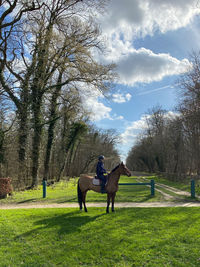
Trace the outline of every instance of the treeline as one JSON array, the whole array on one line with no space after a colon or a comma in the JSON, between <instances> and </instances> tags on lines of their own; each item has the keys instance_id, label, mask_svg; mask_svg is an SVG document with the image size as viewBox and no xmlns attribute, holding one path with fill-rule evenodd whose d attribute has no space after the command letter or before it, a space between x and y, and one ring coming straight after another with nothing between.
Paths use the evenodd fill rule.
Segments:
<instances>
[{"instance_id":1,"label":"treeline","mask_svg":"<svg viewBox=\"0 0 200 267\"><path fill-rule=\"evenodd\" d=\"M191 57L191 67L186 74L182 75L177 86L177 92L179 99L175 112L168 112L158 106L153 108L146 116L146 123L147 127L130 151L127 160L128 167L135 170L139 170L151 172L158 172L165 173L172 177L175 177L179 179L186 177L188 175L200 175L200 54L194 53Z\"/></svg>"},{"instance_id":2,"label":"treeline","mask_svg":"<svg viewBox=\"0 0 200 267\"><path fill-rule=\"evenodd\" d=\"M107 163L108 168L120 160L118 154L114 147L117 140L116 135L113 131L103 131L96 129L88 123L89 114L85 107L81 94L92 93L92 90L98 90L103 93L108 91L115 77L114 66L97 63L94 54L103 53L103 43L98 25L95 20L95 13L104 11L105 1L58 0L44 1L36 0L31 2L18 0L10 1L1 1L0 12L0 177L5 176L15 177L21 186L33 188L38 184L41 179L54 179L58 180L67 175L78 175L82 172L94 172L94 165L99 154L103 154L108 157L113 156Z\"/></svg>"}]
</instances>

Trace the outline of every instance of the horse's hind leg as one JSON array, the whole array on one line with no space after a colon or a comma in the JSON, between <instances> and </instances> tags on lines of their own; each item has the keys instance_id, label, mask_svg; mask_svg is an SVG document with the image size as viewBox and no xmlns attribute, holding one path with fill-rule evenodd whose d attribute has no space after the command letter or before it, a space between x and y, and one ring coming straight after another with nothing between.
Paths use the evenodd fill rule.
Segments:
<instances>
[{"instance_id":1,"label":"horse's hind leg","mask_svg":"<svg viewBox=\"0 0 200 267\"><path fill-rule=\"evenodd\" d=\"M85 205L86 195L87 191L86 191L82 193L83 195L83 200L84 208L85 212L87 212L86 203Z\"/></svg>"},{"instance_id":2,"label":"horse's hind leg","mask_svg":"<svg viewBox=\"0 0 200 267\"><path fill-rule=\"evenodd\" d=\"M114 204L116 193L113 193L112 196L112 212L114 212Z\"/></svg>"}]
</instances>

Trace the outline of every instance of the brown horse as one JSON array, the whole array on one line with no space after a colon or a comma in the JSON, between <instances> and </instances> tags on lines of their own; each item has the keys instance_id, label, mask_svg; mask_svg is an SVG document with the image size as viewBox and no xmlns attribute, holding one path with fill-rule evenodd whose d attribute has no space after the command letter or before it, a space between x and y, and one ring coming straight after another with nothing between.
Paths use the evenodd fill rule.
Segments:
<instances>
[{"instance_id":1,"label":"brown horse","mask_svg":"<svg viewBox=\"0 0 200 267\"><path fill-rule=\"evenodd\" d=\"M115 167L108 175L107 182L105 187L107 194L107 207L106 212L109 213L110 198L111 199L112 197L112 212L114 212L114 202L116 193L118 190L118 182L120 178L120 175L124 175L131 176L131 173L129 169L122 163ZM78 200L80 208L81 211L82 209L82 202L84 205L84 209L86 213L88 211L87 210L85 202L86 198L86 194L88 190L92 190L96 192L101 192L101 186L99 185L94 185L93 182L93 177L85 175L81 175L81 176L78 182L78 188L77 186L78 196Z\"/></svg>"}]
</instances>

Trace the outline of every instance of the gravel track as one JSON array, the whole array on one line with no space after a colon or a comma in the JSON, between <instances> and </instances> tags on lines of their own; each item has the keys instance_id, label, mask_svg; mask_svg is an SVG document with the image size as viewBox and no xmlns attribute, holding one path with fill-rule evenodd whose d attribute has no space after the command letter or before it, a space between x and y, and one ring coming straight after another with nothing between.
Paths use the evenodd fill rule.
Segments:
<instances>
[{"instance_id":1,"label":"gravel track","mask_svg":"<svg viewBox=\"0 0 200 267\"><path fill-rule=\"evenodd\" d=\"M115 207L118 208L129 208L140 207L144 208L145 207L149 208L164 207L200 207L200 202L147 202L143 203L133 202L123 202L121 203L115 203ZM0 205L0 209L4 210L7 209L33 209L38 208L36 209L47 208L79 208L78 203L74 203L56 204L42 204L36 203L38 204L18 204ZM106 203L87 203L87 207L106 207Z\"/></svg>"}]
</instances>

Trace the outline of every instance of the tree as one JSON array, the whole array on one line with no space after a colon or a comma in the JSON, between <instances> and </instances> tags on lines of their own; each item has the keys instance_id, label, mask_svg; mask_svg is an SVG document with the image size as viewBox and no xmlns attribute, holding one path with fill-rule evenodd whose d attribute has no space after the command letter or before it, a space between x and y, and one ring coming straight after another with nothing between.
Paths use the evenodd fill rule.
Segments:
<instances>
[{"instance_id":1,"label":"tree","mask_svg":"<svg viewBox=\"0 0 200 267\"><path fill-rule=\"evenodd\" d=\"M15 119L13 118L12 117L10 113L11 112L10 108L9 103L2 94L1 96L0 94L0 177L2 177L5 172L3 165L4 165L6 161L5 157L6 145L5 138L6 140L6 135L8 134L14 123Z\"/></svg>"},{"instance_id":2,"label":"tree","mask_svg":"<svg viewBox=\"0 0 200 267\"><path fill-rule=\"evenodd\" d=\"M73 159L73 157L77 148L77 146L80 141L82 137L87 131L87 125L83 122L76 122L71 125L71 126L68 138L67 143L65 147L65 156L63 160L63 163L59 172L59 174L57 180L58 181L60 180L61 176L62 176L67 163L67 156L69 156L69 162L71 163Z\"/></svg>"},{"instance_id":3,"label":"tree","mask_svg":"<svg viewBox=\"0 0 200 267\"><path fill-rule=\"evenodd\" d=\"M26 65L27 69L25 74L20 71L17 71L20 57L20 55L25 64L23 39L21 33L20 26L23 22L28 12L32 12L40 9L43 5L43 1L33 1L30 3L27 1L16 0L10 1L5 0L0 2L0 63L0 78L1 92L5 92L8 97L13 101L16 107L19 121L19 150L18 154L19 164L19 177L25 177L25 167L26 147L28 131L28 108L29 104L28 85L30 79L31 73L32 65ZM20 84L20 87L16 84Z\"/></svg>"},{"instance_id":4,"label":"tree","mask_svg":"<svg viewBox=\"0 0 200 267\"><path fill-rule=\"evenodd\" d=\"M59 100L65 87L73 86L79 90L80 83L86 87L91 86L97 90L106 91L109 87L109 83L114 76L112 70L114 65L103 65L96 62L93 55L94 49L101 49L100 33L98 26L87 12L102 8L104 1L99 2L88 0L83 2L79 0L66 1L62 0L53 0L47 5L36 0L31 7L28 3L17 1L9 2L10 8L8 12L3 15L2 20L15 9L20 10L10 21L6 27L4 22L2 29L10 26L8 35L3 29L1 36L3 44L0 51L1 59L0 81L2 89L10 99L15 103L18 122L19 120L19 150L18 154L19 162L19 178L26 179L26 156L27 142L29 135L32 136L32 187L38 184L38 176L40 147L42 135L42 131L45 125L49 124L47 145L45 161L45 170L47 173L45 179L48 175L48 168L50 157L56 122L58 116L56 107ZM50 116L46 122L43 112L46 104L46 98L51 97Z\"/></svg>"},{"instance_id":5,"label":"tree","mask_svg":"<svg viewBox=\"0 0 200 267\"><path fill-rule=\"evenodd\" d=\"M105 81L109 81L112 77L111 71L113 67L112 65L103 66L95 62L91 54L90 50L99 46L99 39L98 41L99 32L96 25L93 26L91 19L84 22L77 19L77 14L80 12L74 8L71 12L72 4L65 1L54 1L54 5L44 11L38 22L39 33L37 37L34 49L36 51L37 61L35 68L32 73L33 77L31 88L33 123L34 134L33 139L33 148L32 153L33 163L32 174L33 182L32 186L37 185L37 173L39 165L39 151L43 122L42 124L41 115L42 101L45 94L56 88L58 89L57 94L57 99L59 96L59 91L61 91L62 87L70 84L80 82L92 85L103 91L108 88L108 84L105 84ZM66 22L67 26L66 32L60 31L58 35L54 28L58 25L57 32L60 26L59 21ZM66 21L66 12L69 8L69 13ZM74 1L74 5L80 2L81 1ZM65 15L61 16L62 12ZM53 37L55 41L52 42Z\"/></svg>"},{"instance_id":6,"label":"tree","mask_svg":"<svg viewBox=\"0 0 200 267\"><path fill-rule=\"evenodd\" d=\"M22 17L25 13L36 10L40 9L43 4L44 1L37 1L39 0L34 1L34 0L30 2L28 1L15 0L11 1L5 0L0 0L1 13L0 14L0 36L2 39L2 30L4 29L8 29L15 25Z\"/></svg>"},{"instance_id":7,"label":"tree","mask_svg":"<svg viewBox=\"0 0 200 267\"><path fill-rule=\"evenodd\" d=\"M200 174L200 160L199 162L200 154L200 97L200 53L192 53L191 60L192 66L186 74L182 75L179 81L180 86L181 100L179 104L179 110L182 114L184 126L184 133L187 138L190 145L191 155L192 160L193 159L193 166L192 168L194 173Z\"/></svg>"}]
</instances>

